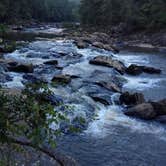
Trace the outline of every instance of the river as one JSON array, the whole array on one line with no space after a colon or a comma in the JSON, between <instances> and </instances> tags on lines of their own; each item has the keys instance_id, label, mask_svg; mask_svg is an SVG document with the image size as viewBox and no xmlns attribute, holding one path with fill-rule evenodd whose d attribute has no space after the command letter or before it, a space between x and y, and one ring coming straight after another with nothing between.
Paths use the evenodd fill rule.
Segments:
<instances>
[{"instance_id":1,"label":"river","mask_svg":"<svg viewBox=\"0 0 166 166\"><path fill-rule=\"evenodd\" d=\"M98 49L91 47L84 49L78 49L71 40L61 39L38 39L25 46L20 49L5 55L5 59L22 62L31 63L36 67L34 73L35 76L50 83L51 78L57 74L68 74L78 76L69 85L54 87L49 84L50 89L67 104L73 107L74 111L68 114L72 123L76 117L82 117L86 119L86 125L83 125L83 129L81 133L77 134L74 133L66 134L58 139L58 149L64 153L69 155L75 158L81 166L162 166L166 166L166 130L165 126L154 121L145 121L132 118L125 116L120 105L116 105L116 100L119 94L108 91L95 85L94 82L103 80L108 82L113 80L118 82L118 84L122 84L123 91L142 92L147 100L153 100L157 101L166 97L166 58L164 53L152 52L142 52L127 50L122 51L118 54L113 54L112 52ZM162 69L162 74L158 75L141 74L140 76L130 76L126 75L122 76L111 68L97 66L89 64L89 60L98 55L113 56L114 58L122 61L127 66L131 64L137 64L151 66ZM1 85L11 88L19 89L24 87L24 83L30 80L24 78L25 73L21 73L7 72L14 80L6 82ZM100 103L93 101L89 94L102 95L111 102L111 106L106 106ZM62 70L53 68L52 66L46 66L43 63L49 60L56 60L59 62L59 66L63 67ZM35 32L37 31L33 28L28 31ZM49 34L50 34L53 29L49 29ZM65 123L61 127L65 129ZM56 30L56 32L61 32L61 30Z\"/></svg>"}]
</instances>

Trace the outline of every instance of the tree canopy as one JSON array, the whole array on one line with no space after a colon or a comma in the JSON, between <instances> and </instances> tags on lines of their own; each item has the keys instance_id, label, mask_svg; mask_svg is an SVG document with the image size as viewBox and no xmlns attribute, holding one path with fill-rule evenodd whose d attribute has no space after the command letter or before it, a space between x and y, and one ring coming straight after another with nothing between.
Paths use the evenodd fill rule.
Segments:
<instances>
[{"instance_id":1,"label":"tree canopy","mask_svg":"<svg viewBox=\"0 0 166 166\"><path fill-rule=\"evenodd\" d=\"M10 22L14 22L18 20L26 20L33 19L41 21L54 21L58 22L63 21L71 21L74 19L73 12L73 6L75 3L68 0L13 0L1 0L0 3L0 22L6 22L6 21Z\"/></svg>"},{"instance_id":2,"label":"tree canopy","mask_svg":"<svg viewBox=\"0 0 166 166\"><path fill-rule=\"evenodd\" d=\"M81 3L81 11L80 9L82 23L91 25L104 26L114 25L118 24L122 22L139 28L147 28L152 27L157 28L164 27L166 24L166 1L164 0L133 0L82 0Z\"/></svg>"}]
</instances>

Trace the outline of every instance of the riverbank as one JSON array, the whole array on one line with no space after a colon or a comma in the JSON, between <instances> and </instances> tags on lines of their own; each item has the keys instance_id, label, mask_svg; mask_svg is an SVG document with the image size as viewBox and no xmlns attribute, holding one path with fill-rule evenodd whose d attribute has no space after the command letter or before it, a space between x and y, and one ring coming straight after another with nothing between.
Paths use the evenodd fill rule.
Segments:
<instances>
[{"instance_id":1,"label":"riverbank","mask_svg":"<svg viewBox=\"0 0 166 166\"><path fill-rule=\"evenodd\" d=\"M139 51L149 51L166 52L166 30L164 29L153 31L148 30L136 31L135 32L131 31L128 32L124 27L113 27L109 29L105 29L91 28L92 27L87 28L83 27L84 28L77 28L75 31L74 29L72 34L73 36L78 34L78 36L86 37L88 33L89 34L94 34L96 31L96 33L107 34L107 36L102 36L102 38L105 37L107 41L109 39L111 44L113 44L120 49L131 49Z\"/></svg>"}]
</instances>

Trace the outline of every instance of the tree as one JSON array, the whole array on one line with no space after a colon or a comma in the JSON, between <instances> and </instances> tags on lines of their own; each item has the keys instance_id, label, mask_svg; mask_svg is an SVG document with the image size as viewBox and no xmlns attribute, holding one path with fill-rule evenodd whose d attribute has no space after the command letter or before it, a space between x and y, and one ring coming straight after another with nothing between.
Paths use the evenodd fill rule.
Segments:
<instances>
[{"instance_id":1,"label":"tree","mask_svg":"<svg viewBox=\"0 0 166 166\"><path fill-rule=\"evenodd\" d=\"M13 0L1 0L0 3L0 22L14 22L14 23L21 20L28 20L33 19L41 21L55 21L59 22L64 21L71 21L74 19L73 12L73 3L76 3L74 2L69 2L69 0ZM75 8L78 6L74 6Z\"/></svg>"},{"instance_id":2,"label":"tree","mask_svg":"<svg viewBox=\"0 0 166 166\"><path fill-rule=\"evenodd\" d=\"M80 12L81 16L81 20L83 24L87 24L95 26L109 26L116 25L120 23L125 23L128 25L133 26L136 28L150 28L148 27L155 28L164 28L166 23L166 1L164 0L157 0L159 1L153 0L124 0L82 0L81 3Z\"/></svg>"},{"instance_id":3,"label":"tree","mask_svg":"<svg viewBox=\"0 0 166 166\"><path fill-rule=\"evenodd\" d=\"M53 123L57 124L61 121L66 121L66 117L62 114L55 110L53 106L47 101L46 103L45 98L52 93L43 85L30 85L24 90L22 94L18 95L10 95L6 93L1 89L0 90L0 148L0 152L3 151L3 146L7 145L12 147L16 144L20 146L26 146L31 147L44 153L48 155L55 160L61 165L63 165L62 161L55 154L51 152L47 145L51 145L51 147L55 147L55 140L57 135L61 133L60 129L53 129L49 126ZM39 88L43 88L43 93L39 93ZM2 161L0 157L0 166Z\"/></svg>"}]
</instances>

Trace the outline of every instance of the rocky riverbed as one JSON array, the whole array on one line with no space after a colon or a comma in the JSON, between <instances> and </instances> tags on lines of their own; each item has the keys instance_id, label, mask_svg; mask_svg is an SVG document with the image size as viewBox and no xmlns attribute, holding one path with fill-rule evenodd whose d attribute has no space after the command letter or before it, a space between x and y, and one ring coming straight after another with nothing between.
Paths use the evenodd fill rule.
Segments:
<instances>
[{"instance_id":1,"label":"rocky riverbed","mask_svg":"<svg viewBox=\"0 0 166 166\"><path fill-rule=\"evenodd\" d=\"M62 123L58 126L52 125L52 129L58 127L63 131L64 136L58 139L59 143L59 148L62 152L70 155L78 160L81 165L101 165L105 166L126 165L165 165L166 161L164 157L166 144L165 139L166 133L165 124L166 120L165 115L166 102L163 100L166 96L166 87L165 89L166 80L165 55L160 53L141 53L133 51L123 51L119 53L119 48L107 34L103 33L81 34L65 33L62 29L58 29L54 27L46 26L40 28L34 27L22 29L17 29L23 34L35 34L35 38L18 49L10 53L3 54L0 61L0 83L2 87L10 89L23 89L27 83L45 83L54 94L48 98L55 106L60 111L66 114L69 119L71 124L78 129L79 133L74 135L68 127L66 123ZM56 106L58 102L64 104L61 106ZM56 35L56 37L48 38L52 34ZM44 34L41 39L41 33Z\"/></svg>"}]
</instances>

